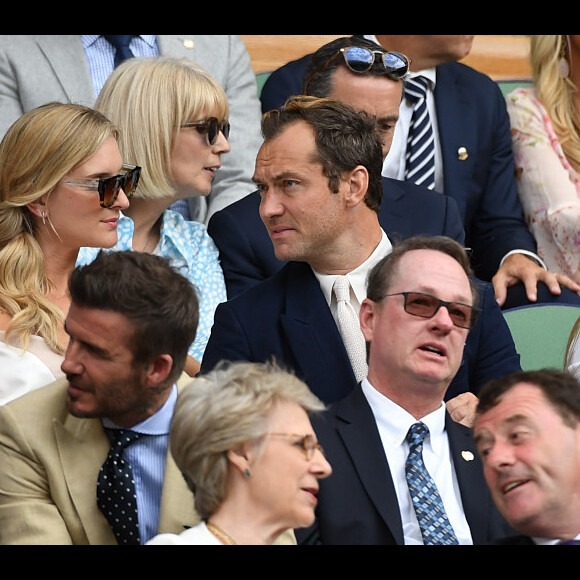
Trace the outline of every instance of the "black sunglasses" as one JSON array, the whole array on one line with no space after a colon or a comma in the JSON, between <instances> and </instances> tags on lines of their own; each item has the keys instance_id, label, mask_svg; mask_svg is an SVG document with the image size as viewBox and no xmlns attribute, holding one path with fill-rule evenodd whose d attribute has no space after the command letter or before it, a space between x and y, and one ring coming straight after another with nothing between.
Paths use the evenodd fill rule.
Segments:
<instances>
[{"instance_id":1,"label":"black sunglasses","mask_svg":"<svg viewBox=\"0 0 580 580\"><path fill-rule=\"evenodd\" d=\"M372 67L378 55L386 73L390 78L398 80L403 78L408 74L411 60L403 54L396 52L387 52L379 50L372 50L364 47L350 46L352 47L340 48L338 52L314 72L309 78L304 87L304 93L308 94L308 88L313 78L319 74L324 70L337 58L342 54L344 58L345 63L351 71L358 73L364 73L369 71Z\"/></svg>"},{"instance_id":2,"label":"black sunglasses","mask_svg":"<svg viewBox=\"0 0 580 580\"><path fill-rule=\"evenodd\" d=\"M384 295L382 298L402 295L404 298L404 311L412 315L424 318L432 318L438 311L443 306L447 308L450 318L455 326L467 329L471 329L477 321L480 310L469 305L458 302L450 302L439 299L433 295L417 292L401 292L397 293Z\"/></svg>"},{"instance_id":3,"label":"black sunglasses","mask_svg":"<svg viewBox=\"0 0 580 580\"><path fill-rule=\"evenodd\" d=\"M129 200L133 197L138 184L142 167L129 164L123 164L122 168L128 171L124 174L102 179L79 178L75 181L63 181L63 184L79 186L98 191L101 207L105 208L109 208L116 202L121 187Z\"/></svg>"},{"instance_id":4,"label":"black sunglasses","mask_svg":"<svg viewBox=\"0 0 580 580\"><path fill-rule=\"evenodd\" d=\"M208 145L212 146L215 144L220 131L221 131L226 139L228 139L230 132L230 123L226 121L220 122L215 117L211 117L203 121L183 123L182 128L193 127L201 134L206 136Z\"/></svg>"}]
</instances>

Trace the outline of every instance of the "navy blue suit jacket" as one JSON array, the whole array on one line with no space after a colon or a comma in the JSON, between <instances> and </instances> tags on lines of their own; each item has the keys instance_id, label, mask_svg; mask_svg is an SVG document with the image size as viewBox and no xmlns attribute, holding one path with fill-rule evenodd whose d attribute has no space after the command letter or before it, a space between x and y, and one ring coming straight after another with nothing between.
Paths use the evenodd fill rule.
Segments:
<instances>
[{"instance_id":1,"label":"navy blue suit jacket","mask_svg":"<svg viewBox=\"0 0 580 580\"><path fill-rule=\"evenodd\" d=\"M260 196L257 191L213 214L208 224L208 232L217 245L220 255L220 261L224 274L228 298L232 298L244 290L277 272L285 263L276 258L271 240L259 214ZM465 239L463 228L456 202L452 199L411 183L383 177L383 199L379 213L379 221L393 243L417 234L444 235L450 237L463 244Z\"/></svg>"},{"instance_id":2,"label":"navy blue suit jacket","mask_svg":"<svg viewBox=\"0 0 580 580\"><path fill-rule=\"evenodd\" d=\"M321 480L315 522L311 527L294 530L299 544L321 543L325 545L404 545L402 525L397 497L390 470L372 411L359 385L346 399L333 405L321 415L312 416L312 425L333 469L331 476ZM471 429L457 423L447 414L446 425L451 454L456 473L465 515L470 528L474 544L482 544L515 532L507 524L494 505L483 475L482 463L474 443ZM473 459L467 462L462 455L462 451L471 451Z\"/></svg>"},{"instance_id":3,"label":"navy blue suit jacket","mask_svg":"<svg viewBox=\"0 0 580 580\"><path fill-rule=\"evenodd\" d=\"M217 307L214 316L214 323L201 365L201 373L209 371L221 360L269 361L273 357L295 371L324 402L330 403L341 399L350 393L357 384L350 362L336 324L318 281L309 265L302 262L288 262L277 273ZM483 309L482 315L468 335L461 365L447 392L446 399L468 391L477 394L484 383L491 379L521 369L517 352L507 324L495 299L492 284L478 281L480 292L480 303Z\"/></svg>"},{"instance_id":4,"label":"navy blue suit jacket","mask_svg":"<svg viewBox=\"0 0 580 580\"><path fill-rule=\"evenodd\" d=\"M472 248L472 264L478 277L489 282L498 268L502 258L509 250L522 249L536 252L536 243L524 220L515 177L510 125L505 100L497 83L485 75L461 63L452 62L437 66L437 81L434 94L442 152L445 194L456 200L465 230L466 246ZM306 55L279 68L270 75L261 92L262 111L281 107L289 96L302 93L302 74L311 55ZM465 147L469 154L465 162L458 159L459 147Z\"/></svg>"}]
</instances>

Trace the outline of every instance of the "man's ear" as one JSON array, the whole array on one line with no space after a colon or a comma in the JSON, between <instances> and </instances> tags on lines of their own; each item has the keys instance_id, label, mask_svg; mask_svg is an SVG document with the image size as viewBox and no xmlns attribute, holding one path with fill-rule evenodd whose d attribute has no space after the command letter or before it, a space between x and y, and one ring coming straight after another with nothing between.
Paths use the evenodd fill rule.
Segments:
<instances>
[{"instance_id":1,"label":"man's ear","mask_svg":"<svg viewBox=\"0 0 580 580\"><path fill-rule=\"evenodd\" d=\"M173 358L168 354L163 354L155 357L155 358L150 364L146 372L148 381L151 386L156 386L163 382L171 372L173 364Z\"/></svg>"},{"instance_id":2,"label":"man's ear","mask_svg":"<svg viewBox=\"0 0 580 580\"><path fill-rule=\"evenodd\" d=\"M372 342L376 320L376 312L377 304L368 298L365 298L362 303L360 308L359 315L360 326L366 342Z\"/></svg>"},{"instance_id":3,"label":"man's ear","mask_svg":"<svg viewBox=\"0 0 580 580\"><path fill-rule=\"evenodd\" d=\"M369 183L369 176L366 167L359 165L352 170L348 179L349 190L347 192L346 200L347 206L354 206L362 203L367 192Z\"/></svg>"}]
</instances>

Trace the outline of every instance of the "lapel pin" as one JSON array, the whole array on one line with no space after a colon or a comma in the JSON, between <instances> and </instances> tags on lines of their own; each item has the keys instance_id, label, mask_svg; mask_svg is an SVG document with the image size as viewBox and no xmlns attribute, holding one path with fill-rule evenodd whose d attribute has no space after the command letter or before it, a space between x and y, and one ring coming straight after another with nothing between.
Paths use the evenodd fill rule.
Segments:
<instances>
[{"instance_id":1,"label":"lapel pin","mask_svg":"<svg viewBox=\"0 0 580 580\"><path fill-rule=\"evenodd\" d=\"M462 451L461 454L464 460L466 461L470 461L474 460L474 456L472 452L470 451Z\"/></svg>"},{"instance_id":2,"label":"lapel pin","mask_svg":"<svg viewBox=\"0 0 580 580\"><path fill-rule=\"evenodd\" d=\"M192 39L185 39L183 42L183 44L185 48L190 50L194 48L194 43Z\"/></svg>"},{"instance_id":3,"label":"lapel pin","mask_svg":"<svg viewBox=\"0 0 580 580\"><path fill-rule=\"evenodd\" d=\"M460 147L457 152L459 161L466 161L469 155L466 148L467 147Z\"/></svg>"}]
</instances>

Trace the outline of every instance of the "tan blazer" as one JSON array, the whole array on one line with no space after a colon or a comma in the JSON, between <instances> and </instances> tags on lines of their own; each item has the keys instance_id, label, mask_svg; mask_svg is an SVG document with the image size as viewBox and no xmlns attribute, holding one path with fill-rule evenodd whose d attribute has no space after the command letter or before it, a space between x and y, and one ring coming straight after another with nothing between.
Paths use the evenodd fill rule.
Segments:
<instances>
[{"instance_id":1,"label":"tan blazer","mask_svg":"<svg viewBox=\"0 0 580 580\"><path fill-rule=\"evenodd\" d=\"M83 544L104 545L117 543L109 524L98 508L96 501L96 489L98 472L109 450L109 441L99 419L78 419L67 412L67 380L61 379L51 384L32 392L0 407L0 544L27 544L46 545ZM179 533L187 526L195 525L200 519L194 509L193 496L172 458L168 453L161 505L159 532ZM193 380L185 374L177 384L180 389Z\"/></svg>"}]
</instances>

